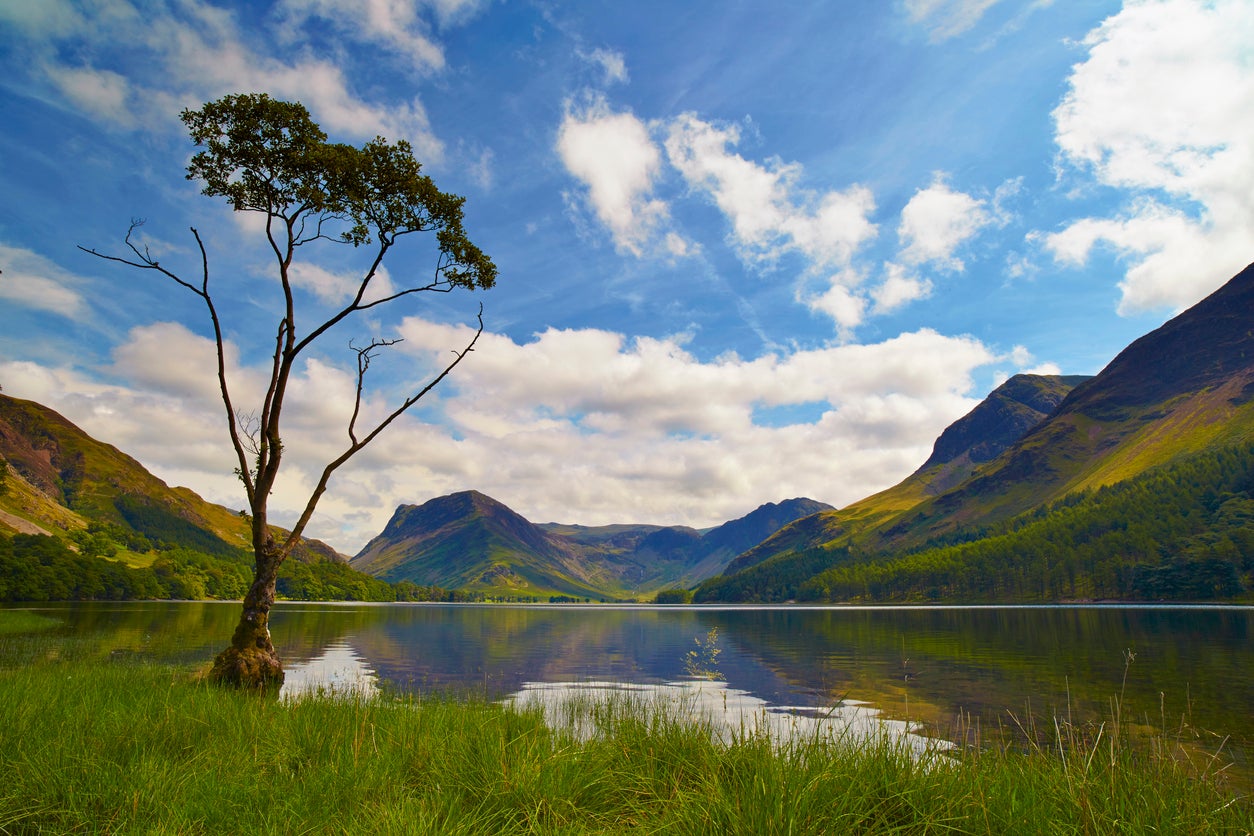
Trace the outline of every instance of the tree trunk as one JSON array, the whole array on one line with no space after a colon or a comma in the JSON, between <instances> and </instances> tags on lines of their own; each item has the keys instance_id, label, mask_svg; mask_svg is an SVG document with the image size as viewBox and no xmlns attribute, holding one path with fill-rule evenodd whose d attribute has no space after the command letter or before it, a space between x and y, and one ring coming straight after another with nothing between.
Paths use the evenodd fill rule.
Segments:
<instances>
[{"instance_id":1,"label":"tree trunk","mask_svg":"<svg viewBox=\"0 0 1254 836\"><path fill-rule=\"evenodd\" d=\"M243 610L230 645L215 658L210 674L210 680L224 685L265 689L281 687L284 679L282 663L273 646L268 626L269 613L274 601L278 569L284 556L268 537L266 542L256 550L255 578L243 601Z\"/></svg>"}]
</instances>

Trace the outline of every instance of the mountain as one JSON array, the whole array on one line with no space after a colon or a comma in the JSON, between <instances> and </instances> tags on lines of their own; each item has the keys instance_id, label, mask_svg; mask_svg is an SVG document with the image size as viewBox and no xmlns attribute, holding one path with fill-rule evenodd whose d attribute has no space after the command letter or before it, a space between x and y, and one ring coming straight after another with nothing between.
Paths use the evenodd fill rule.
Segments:
<instances>
[{"instance_id":1,"label":"mountain","mask_svg":"<svg viewBox=\"0 0 1254 836\"><path fill-rule=\"evenodd\" d=\"M996 389L972 411L948 427L936 441L931 456L919 469L918 474L928 474L928 492L939 493L944 487L957 484L972 474L977 466L991 460L1022 438L1052 413L1075 386L1088 380L1086 376L1047 376L1020 374L1011 378Z\"/></svg>"},{"instance_id":2,"label":"mountain","mask_svg":"<svg viewBox=\"0 0 1254 836\"><path fill-rule=\"evenodd\" d=\"M400 505L383 530L349 561L353 568L389 581L409 580L421 585L478 590L510 595L540 593L579 596L601 595L600 586L604 575L583 560L581 551L559 536L550 535L494 499L476 491L466 491L434 499L420 506Z\"/></svg>"},{"instance_id":3,"label":"mountain","mask_svg":"<svg viewBox=\"0 0 1254 836\"><path fill-rule=\"evenodd\" d=\"M382 532L351 560L352 567L389 581L403 580L494 595L563 595L577 597L631 597L667 586L692 585L719 572L735 555L794 520L832 507L806 498L764 505L745 517L703 532L683 526L617 525L594 527L554 524L535 525L492 498L472 490L432 499L422 505L400 505Z\"/></svg>"},{"instance_id":4,"label":"mountain","mask_svg":"<svg viewBox=\"0 0 1254 836\"><path fill-rule=\"evenodd\" d=\"M959 484L972 475L980 465L995 458L1044 420L1075 386L1087 380L1084 376L1048 376L1019 374L1003 383L969 413L948 427L935 442L931 456L917 471L898 485L839 511L829 512L782 527L770 538L764 538L729 563L723 574L732 575L779 554L806 548L836 539L839 533L848 529L869 528Z\"/></svg>"},{"instance_id":5,"label":"mountain","mask_svg":"<svg viewBox=\"0 0 1254 836\"><path fill-rule=\"evenodd\" d=\"M49 534L67 539L91 526L105 526L121 538L132 532L162 547L181 547L218 557L235 559L251 549L248 522L237 512L206 501L188 489L169 486L117 448L94 439L54 410L32 401L22 400L0 394L0 456L6 464L4 490L0 495L0 533ZM305 562L347 562L345 558L325 543L305 539L293 556Z\"/></svg>"},{"instance_id":6,"label":"mountain","mask_svg":"<svg viewBox=\"0 0 1254 836\"><path fill-rule=\"evenodd\" d=\"M1014 377L941 435L928 462L900 484L838 511L827 512L790 524L728 565L723 579L769 564L772 573L816 570L824 562L814 549L828 550L827 564L903 553L929 543L963 538L1027 512L1124 482L1183 459L1247 443L1254 438L1254 268L1252 264L1206 299L1128 346L1097 377L1085 378ZM697 598L720 600L719 579L708 582Z\"/></svg>"}]
</instances>

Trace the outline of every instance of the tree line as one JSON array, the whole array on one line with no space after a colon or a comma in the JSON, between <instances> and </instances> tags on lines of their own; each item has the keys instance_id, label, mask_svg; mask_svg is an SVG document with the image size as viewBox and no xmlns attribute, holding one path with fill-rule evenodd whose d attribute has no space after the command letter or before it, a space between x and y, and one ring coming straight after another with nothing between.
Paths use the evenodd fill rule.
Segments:
<instances>
[{"instance_id":1,"label":"tree line","mask_svg":"<svg viewBox=\"0 0 1254 836\"><path fill-rule=\"evenodd\" d=\"M696 600L847 602L1010 601L1015 602L1077 600L1179 601L1248 599L1254 592L1254 445L1246 444L1193 456L1108 487L1077 494L998 524L960 531L910 552L868 554L822 548L782 555L729 578L716 579L697 591Z\"/></svg>"},{"instance_id":2,"label":"tree line","mask_svg":"<svg viewBox=\"0 0 1254 836\"><path fill-rule=\"evenodd\" d=\"M52 536L18 534L0 538L0 601L175 599L179 600L240 599L248 590L253 574L244 550L237 550L233 559L179 547L154 552L156 558L147 566L131 566L115 558L122 546L111 536L110 527L95 525L71 535L72 545ZM357 571L348 565L329 561L313 563L290 561L281 568L277 584L278 595L291 600L396 601L465 601L466 595L436 586L423 586L407 581L389 583Z\"/></svg>"}]
</instances>

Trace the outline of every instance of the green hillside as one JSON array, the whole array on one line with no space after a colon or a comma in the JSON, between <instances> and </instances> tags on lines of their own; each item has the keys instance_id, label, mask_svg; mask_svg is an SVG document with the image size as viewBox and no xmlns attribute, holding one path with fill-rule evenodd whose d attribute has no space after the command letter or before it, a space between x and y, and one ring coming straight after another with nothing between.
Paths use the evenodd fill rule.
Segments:
<instances>
[{"instance_id":1,"label":"green hillside","mask_svg":"<svg viewBox=\"0 0 1254 836\"><path fill-rule=\"evenodd\" d=\"M547 597L630 599L648 597L667 586L691 585L718 573L735 555L792 521L831 507L802 497L763 505L746 516L703 532L683 526L617 525L594 527L555 524L535 525L492 498L473 490L436 498L420 506L401 505L387 525L350 563L356 568L386 580L435 585L493 597Z\"/></svg>"},{"instance_id":2,"label":"green hillside","mask_svg":"<svg viewBox=\"0 0 1254 836\"><path fill-rule=\"evenodd\" d=\"M187 488L171 488L122 451L94 439L54 411L34 402L0 396L0 600L34 600L110 598L240 598L252 579L252 561L248 522L236 512L205 501ZM398 589L349 568L344 558L324 543L306 539L280 572L279 593L288 598L395 600ZM412 596L420 593L407 586L399 594Z\"/></svg>"},{"instance_id":3,"label":"green hillside","mask_svg":"<svg viewBox=\"0 0 1254 836\"><path fill-rule=\"evenodd\" d=\"M1143 601L1254 600L1254 443L1192 455L1108 487L1084 491L986 528L968 529L908 553L867 553L845 547L811 549L779 555L736 574L715 579L698 590L696 600L844 602L1042 602L1108 600Z\"/></svg>"},{"instance_id":4,"label":"green hillside","mask_svg":"<svg viewBox=\"0 0 1254 836\"><path fill-rule=\"evenodd\" d=\"M962 483L1038 426L1076 386L1089 378L1031 375L1023 374L1012 377L995 390L971 412L951 425L936 441L932 455L917 471L895 486L841 509L824 512L784 527L731 562L723 574L731 575L777 556L822 545L851 544L860 534L864 537L900 519L901 515Z\"/></svg>"},{"instance_id":5,"label":"green hillside","mask_svg":"<svg viewBox=\"0 0 1254 836\"><path fill-rule=\"evenodd\" d=\"M1050 385L1073 386L1052 411L1030 426L994 456L974 455L984 438L998 436L996 420L983 433L971 431L980 412L1013 424L1017 409L988 409L988 400L941 437L964 439L940 455L942 443L923 468L898 485L843 509L793 523L733 562L723 576L704 583L697 600L736 600L764 593L794 597L810 577L854 560L882 562L946 540L971 540L1011 519L1063 502L1077 501L1102 488L1118 485L1156 469L1185 463L1192 457L1232 448L1242 451L1254 437L1254 265L1203 301L1128 347L1093 379L1054 379ZM965 588L961 594L994 598L1021 593L991 590L979 594ZM763 569L736 582L736 575L755 571ZM1144 514L1160 513L1147 505ZM1005 396L1000 389L989 400Z\"/></svg>"},{"instance_id":6,"label":"green hillside","mask_svg":"<svg viewBox=\"0 0 1254 836\"><path fill-rule=\"evenodd\" d=\"M621 591L607 582L607 574L583 560L578 551L538 528L497 501L473 490L441 497L419 506L400 506L383 531L352 559L353 568L390 581L406 580L421 585L433 584L500 597L537 596L602 597Z\"/></svg>"}]
</instances>

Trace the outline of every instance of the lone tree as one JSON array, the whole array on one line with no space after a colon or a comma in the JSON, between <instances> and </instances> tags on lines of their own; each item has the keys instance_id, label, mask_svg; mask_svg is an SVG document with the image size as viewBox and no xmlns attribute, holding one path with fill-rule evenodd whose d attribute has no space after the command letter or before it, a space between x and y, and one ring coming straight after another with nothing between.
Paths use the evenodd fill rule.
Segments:
<instances>
[{"instance_id":1,"label":"lone tree","mask_svg":"<svg viewBox=\"0 0 1254 836\"><path fill-rule=\"evenodd\" d=\"M256 569L229 647L216 657L210 675L215 682L243 686L266 686L282 683L283 669L267 628L279 568L298 543L333 473L448 375L472 349L484 329L480 305L476 334L422 389L413 392L373 427L360 427L365 376L373 357L398 341L376 338L364 346L350 346L357 356L356 397L343 452L326 465L297 522L286 536L278 538L268 521L268 500L283 462L282 417L293 369L300 355L329 330L355 314L419 293L493 287L497 270L491 259L469 240L463 228L462 197L440 191L421 170L409 144L376 138L360 147L330 142L302 104L277 100L263 94L230 95L180 114L195 145L202 148L189 162L187 179L204 181L203 195L225 198L234 210L259 213L265 218L265 238L274 257L282 303L274 333L274 352L267 390L258 412L237 409L228 384L222 323L210 288L209 259L199 232L190 228L201 256L197 277L191 280L162 265L133 236L143 221L133 221L124 241L132 254L122 257L84 250L99 257L160 274L202 298L216 339L218 383L239 475L247 496ZM338 241L366 251L365 265L352 299L324 320L302 329L293 290L292 267L299 250L317 241ZM378 275L385 258L404 235L434 232L438 253L432 274L380 294Z\"/></svg>"}]
</instances>

